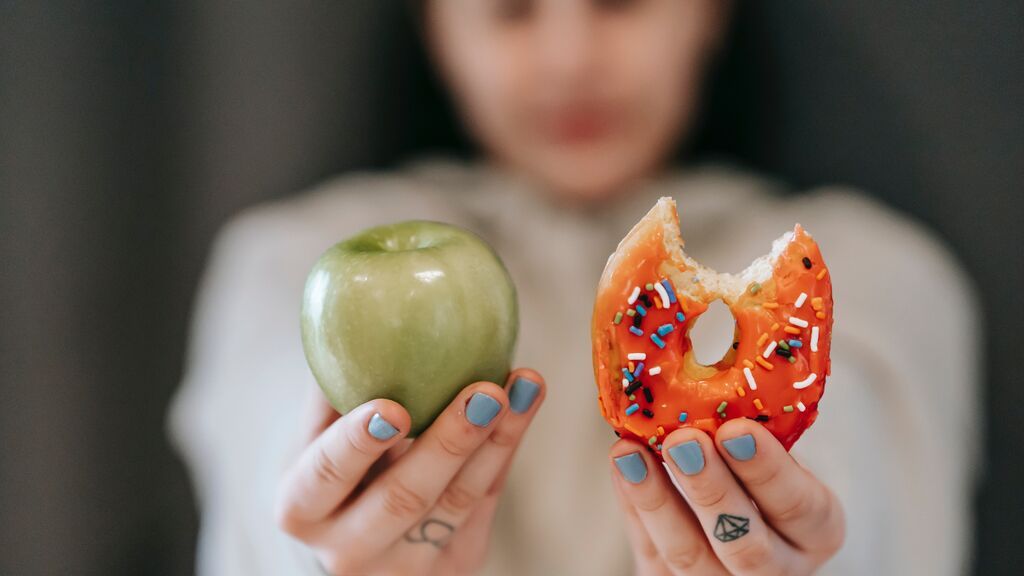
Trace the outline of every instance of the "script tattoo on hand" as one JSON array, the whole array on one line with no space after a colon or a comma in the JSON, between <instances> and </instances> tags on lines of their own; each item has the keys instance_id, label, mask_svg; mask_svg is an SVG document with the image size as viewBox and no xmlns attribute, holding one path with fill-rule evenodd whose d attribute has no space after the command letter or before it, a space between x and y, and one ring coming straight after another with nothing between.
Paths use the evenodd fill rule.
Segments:
<instances>
[{"instance_id":1,"label":"script tattoo on hand","mask_svg":"<svg viewBox=\"0 0 1024 576\"><path fill-rule=\"evenodd\" d=\"M749 518L726 514L719 514L713 534L716 538L722 542L729 542L741 538L749 532Z\"/></svg>"},{"instance_id":2,"label":"script tattoo on hand","mask_svg":"<svg viewBox=\"0 0 1024 576\"><path fill-rule=\"evenodd\" d=\"M411 543L424 543L432 545L441 550L447 543L454 531L454 527L446 522L432 518L428 518L417 526L415 526L405 533L404 540Z\"/></svg>"}]
</instances>

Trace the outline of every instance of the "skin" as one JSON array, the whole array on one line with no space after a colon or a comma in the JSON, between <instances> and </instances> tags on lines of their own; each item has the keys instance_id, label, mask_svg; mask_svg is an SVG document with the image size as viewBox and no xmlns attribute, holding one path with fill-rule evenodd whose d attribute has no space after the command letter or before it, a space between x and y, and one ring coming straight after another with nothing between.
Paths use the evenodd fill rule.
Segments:
<instances>
[{"instance_id":1,"label":"skin","mask_svg":"<svg viewBox=\"0 0 1024 576\"><path fill-rule=\"evenodd\" d=\"M557 200L592 203L628 191L635 182L654 173L691 124L703 72L720 39L728 4L712 0L434 0L423 3L424 31L429 50L469 130L493 162L534 181ZM478 572L485 558L496 504L515 451L546 393L542 377L522 368L509 376L526 375L541 386L537 398L523 415L509 411L506 390L490 381L470 384L414 443L405 438L411 424L406 409L388 400L372 400L339 418L319 395L313 402L308 446L288 472L278 502L277 520L283 529L311 547L327 572L334 574L461 574ZM831 490L797 463L767 431L751 420L733 420L721 426L714 439L691 427L672 432L662 444L668 472L643 445L622 439L609 448L609 464L622 509L624 521L635 556L637 574L810 574L836 553L844 539L843 511ZM484 429L472 425L465 418L466 401L480 390L501 402L501 413ZM667 454L672 447L692 439L698 442L706 464L698 474L684 475ZM616 468L614 458L636 452L648 471L642 482L630 483ZM746 520L749 531L728 542L715 537L715 527L721 514ZM721 442L746 434L753 435L757 453L746 462L732 458ZM367 423L376 411L400 430L394 438L380 442L367 433ZM672 486L674 477L687 498Z\"/></svg>"},{"instance_id":2,"label":"skin","mask_svg":"<svg viewBox=\"0 0 1024 576\"><path fill-rule=\"evenodd\" d=\"M662 450L668 473L643 444L622 439L612 446L609 455L616 490L627 521L630 540L634 550L637 574L731 574L754 575L811 574L840 549L846 532L842 507L831 490L795 461L770 432L752 420L736 419L721 425L714 438L695 428L680 428L666 437ZM684 474L669 455L670 448L689 441L698 442L705 461L703 469L693 475ZM749 520L749 532L724 543L713 535L721 513ZM635 484L625 479L614 464L615 458L634 453L640 454L648 473L643 480ZM757 448L754 456L744 462L732 457L721 442L750 433ZM669 473L686 495L685 500L672 484Z\"/></svg>"}]
</instances>

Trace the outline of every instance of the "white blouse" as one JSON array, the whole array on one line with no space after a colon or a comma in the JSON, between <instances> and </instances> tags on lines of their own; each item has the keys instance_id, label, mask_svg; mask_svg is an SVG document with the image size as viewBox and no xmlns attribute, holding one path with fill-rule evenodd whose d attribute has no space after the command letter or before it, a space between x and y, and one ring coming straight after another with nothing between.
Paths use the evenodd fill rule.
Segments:
<instances>
[{"instance_id":1,"label":"white blouse","mask_svg":"<svg viewBox=\"0 0 1024 576\"><path fill-rule=\"evenodd\" d=\"M979 311L967 278L943 247L920 225L851 190L832 188L788 196L779 184L720 166L670 174L596 208L561 204L521 181L488 167L427 161L391 174L356 174L333 180L303 195L247 211L230 223L218 237L199 295L185 379L170 409L171 435L191 469L202 512L197 572L203 575L318 574L310 551L277 529L272 512L278 481L299 448L303 405L316 386L304 359L299 332L299 313L305 277L318 256L335 242L369 226L408 218L452 222L480 234L499 252L517 285L521 316L516 365L537 368L548 380L548 396L518 452L495 523L486 574L619 575L632 572L630 553L610 480L607 450L616 438L599 413L592 370L589 328L595 287L606 260L622 236L664 194L676 198L688 254L717 270L737 271L769 250L772 240L799 222L818 240L832 275L835 303L832 368L817 422L793 448L794 455L835 490L845 507L849 531L844 549L823 569L822 574L957 574L969 560L972 485L981 463L978 412Z\"/></svg>"}]
</instances>

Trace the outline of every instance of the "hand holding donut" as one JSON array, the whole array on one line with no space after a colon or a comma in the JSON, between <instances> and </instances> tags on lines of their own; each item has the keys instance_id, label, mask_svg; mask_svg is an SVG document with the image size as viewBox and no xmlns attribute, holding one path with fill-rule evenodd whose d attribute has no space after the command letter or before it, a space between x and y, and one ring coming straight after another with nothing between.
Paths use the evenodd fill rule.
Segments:
<instances>
[{"instance_id":1,"label":"hand holding donut","mask_svg":"<svg viewBox=\"0 0 1024 576\"><path fill-rule=\"evenodd\" d=\"M510 373L506 389L490 382L479 382L464 388L428 429L414 441L404 439L410 428L410 415L401 405L389 400L371 400L341 417L318 395L309 444L285 478L278 501L278 524L287 532L313 548L324 570L334 575L361 574L462 574L477 571L483 562L498 497L519 442L545 396L545 382L535 371L520 369Z\"/></svg>"},{"instance_id":2,"label":"hand holding donut","mask_svg":"<svg viewBox=\"0 0 1024 576\"><path fill-rule=\"evenodd\" d=\"M834 494L811 473L799 465L772 434L756 421L736 418L721 425L713 438L696 427L681 428L666 436L661 451L665 466L640 441L621 439L610 450L613 478L627 522L627 529L634 552L638 575L684 574L793 575L810 574L838 551L844 539L844 513ZM687 497L683 498L672 484L673 477Z\"/></svg>"},{"instance_id":3,"label":"hand holding donut","mask_svg":"<svg viewBox=\"0 0 1024 576\"><path fill-rule=\"evenodd\" d=\"M771 252L737 275L716 273L685 255L674 201L664 198L629 232L609 260L599 284L592 325L594 367L602 413L621 438L610 450L616 484L640 574L809 574L837 552L844 539L843 511L832 492L788 454L788 450L814 421L829 371L833 305L831 280L817 244L800 225L774 242ZM723 299L736 319L733 344L720 361L709 366L697 363L688 333L710 302Z\"/></svg>"}]
</instances>

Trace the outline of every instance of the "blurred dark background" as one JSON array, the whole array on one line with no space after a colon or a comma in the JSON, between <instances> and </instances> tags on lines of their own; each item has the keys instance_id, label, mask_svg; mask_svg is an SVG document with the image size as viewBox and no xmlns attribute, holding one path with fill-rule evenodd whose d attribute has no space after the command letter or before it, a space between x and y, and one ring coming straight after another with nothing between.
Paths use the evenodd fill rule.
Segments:
<instances>
[{"instance_id":1,"label":"blurred dark background","mask_svg":"<svg viewBox=\"0 0 1024 576\"><path fill-rule=\"evenodd\" d=\"M191 301L209 243L218 226L243 206L294 193L337 171L391 166L425 149L469 153L425 67L404 2L343 1L326 2L0 1L0 446L0 574L191 574L197 518L187 474L165 439L165 409L180 377ZM996 1L799 2L738 3L734 39L715 78L701 130L688 157L729 156L803 186L835 182L854 184L933 226L962 259L983 295L988 369L984 394L987 472L977 494L976 573L1017 575L1024 560L1024 450L1024 389L1019 370L1024 250L1024 2ZM935 414L936 426L957 426L957 414Z\"/></svg>"}]
</instances>

